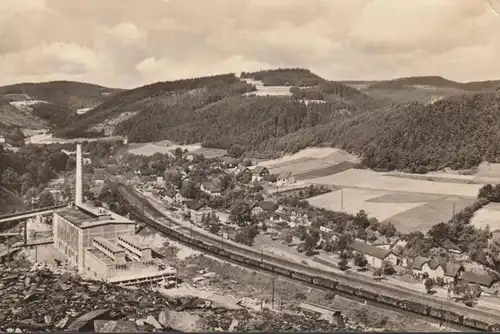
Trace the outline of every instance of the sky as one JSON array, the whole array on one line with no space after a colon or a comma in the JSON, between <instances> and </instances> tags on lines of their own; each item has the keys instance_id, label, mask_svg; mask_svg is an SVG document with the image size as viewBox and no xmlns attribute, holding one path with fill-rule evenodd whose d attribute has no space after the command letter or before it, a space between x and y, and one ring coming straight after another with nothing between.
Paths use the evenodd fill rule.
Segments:
<instances>
[{"instance_id":1,"label":"sky","mask_svg":"<svg viewBox=\"0 0 500 334\"><path fill-rule=\"evenodd\" d=\"M154 82L225 73L257 70L280 67L303 67L329 80L378 80L409 76L438 75L457 81L468 81L500 79L500 0L195 0L0 0L0 85L57 80L71 80L95 83L110 87L130 88Z\"/></svg>"}]
</instances>

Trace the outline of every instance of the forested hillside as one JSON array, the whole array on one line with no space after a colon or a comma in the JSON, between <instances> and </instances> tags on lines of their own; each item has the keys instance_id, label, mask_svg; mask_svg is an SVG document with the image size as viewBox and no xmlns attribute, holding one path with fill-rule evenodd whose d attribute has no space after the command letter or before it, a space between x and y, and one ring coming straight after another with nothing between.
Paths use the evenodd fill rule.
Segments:
<instances>
[{"instance_id":1,"label":"forested hillside","mask_svg":"<svg viewBox=\"0 0 500 334\"><path fill-rule=\"evenodd\" d=\"M491 162L500 162L500 141L499 95L494 93L455 96L427 105L415 103L363 113L339 122L325 124L309 129L304 129L285 137L277 139L273 145L277 149L291 150L296 147L302 148L314 143L323 143L344 148L363 156L363 160L367 167L384 170L405 170L415 172L423 172L447 167L456 168L469 168L477 165L484 159Z\"/></svg>"},{"instance_id":2,"label":"forested hillside","mask_svg":"<svg viewBox=\"0 0 500 334\"><path fill-rule=\"evenodd\" d=\"M231 96L239 96L254 89L252 85L242 82L233 74L220 75L167 82L160 82L123 92L108 100L84 115L75 119L73 125L59 130L54 134L58 137L65 137L70 138L93 135L104 135L93 131L89 131L92 127L108 119L119 116L124 113L139 113L131 119L144 129L144 124L152 131L159 131L165 127L169 127L176 124L177 118L186 119L192 116L193 111L204 106ZM142 134L149 137L153 136L155 140L165 139L158 133ZM147 141L135 135L131 135L133 141ZM123 130L117 132L123 133Z\"/></svg>"},{"instance_id":3,"label":"forested hillside","mask_svg":"<svg viewBox=\"0 0 500 334\"><path fill-rule=\"evenodd\" d=\"M326 80L313 73L309 69L295 68L279 68L281 69L265 70L254 72L241 72L241 79L252 79L262 81L265 86L301 86L299 87L315 86L325 82Z\"/></svg>"},{"instance_id":4,"label":"forested hillside","mask_svg":"<svg viewBox=\"0 0 500 334\"><path fill-rule=\"evenodd\" d=\"M0 123L18 125L25 128L35 129L49 125L56 127L63 127L71 122L71 116L75 114L77 110L85 108L91 108L96 106L122 90L118 89L113 89L91 84L85 83L65 81L52 81L54 82L31 83L23 83L0 87L0 102L6 110L14 111L13 115L2 112L0 114ZM31 104L30 101L43 101L45 102ZM9 105L12 103L21 103L16 107ZM29 120L30 116L25 116L30 114L33 120ZM42 125L41 119L47 123ZM24 115L22 119L18 114ZM25 106L22 102L28 102Z\"/></svg>"},{"instance_id":5,"label":"forested hillside","mask_svg":"<svg viewBox=\"0 0 500 334\"><path fill-rule=\"evenodd\" d=\"M408 85L430 86L448 91L453 96L444 96L432 103L397 103L391 99L375 97L363 89L359 90L341 82L328 81L304 69L280 69L241 74L241 78L260 80L269 85L285 85L291 88L292 96L244 96L256 88L231 74L158 83L119 93L73 121L71 126L56 132L55 136L72 137L103 135L104 131L98 125L118 117L123 117L112 125L112 134L128 135L130 142L147 142L167 139L182 143L201 142L208 146L226 148L238 143L248 151L264 152L269 155L295 151L310 146L324 145L341 147L361 155L367 167L384 170L396 169L419 172L447 167L468 168L476 165L484 159L491 161L500 160L500 150L497 146L500 123L498 119L498 96L495 92L495 81L462 84L439 77L406 78L369 84L378 87L391 87L395 93Z\"/></svg>"}]
</instances>

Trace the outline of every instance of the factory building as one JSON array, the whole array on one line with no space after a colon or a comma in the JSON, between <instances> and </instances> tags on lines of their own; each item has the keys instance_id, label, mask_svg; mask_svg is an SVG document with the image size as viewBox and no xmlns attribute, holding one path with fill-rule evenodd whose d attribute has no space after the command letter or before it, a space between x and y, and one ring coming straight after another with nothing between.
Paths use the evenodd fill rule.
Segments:
<instances>
[{"instance_id":1,"label":"factory building","mask_svg":"<svg viewBox=\"0 0 500 334\"><path fill-rule=\"evenodd\" d=\"M76 188L75 205L55 211L53 219L53 231L54 247L65 256L68 262L78 268L78 272L94 279L123 284L132 284L147 282L163 281L176 275L175 269L156 263L153 259L151 248L142 244L135 236L135 222L104 208L98 208L83 202L82 185L82 157L81 146L77 144Z\"/></svg>"}]
</instances>

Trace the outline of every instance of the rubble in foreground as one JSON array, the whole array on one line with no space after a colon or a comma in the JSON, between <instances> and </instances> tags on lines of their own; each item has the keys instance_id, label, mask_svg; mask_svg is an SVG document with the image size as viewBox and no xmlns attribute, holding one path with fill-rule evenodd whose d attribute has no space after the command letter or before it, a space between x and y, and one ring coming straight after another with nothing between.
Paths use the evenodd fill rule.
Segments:
<instances>
[{"instance_id":1,"label":"rubble in foreground","mask_svg":"<svg viewBox=\"0 0 500 334\"><path fill-rule=\"evenodd\" d=\"M60 331L64 330L77 331L114 332L163 331L292 331L324 331L357 330L352 328L341 328L325 320L318 320L309 317L269 311L261 311L214 309L209 302L198 299L168 298L149 288L127 288L96 281L84 281L77 276L68 272L59 272L40 265L17 267L1 264L0 269L0 332L48 331Z\"/></svg>"}]
</instances>

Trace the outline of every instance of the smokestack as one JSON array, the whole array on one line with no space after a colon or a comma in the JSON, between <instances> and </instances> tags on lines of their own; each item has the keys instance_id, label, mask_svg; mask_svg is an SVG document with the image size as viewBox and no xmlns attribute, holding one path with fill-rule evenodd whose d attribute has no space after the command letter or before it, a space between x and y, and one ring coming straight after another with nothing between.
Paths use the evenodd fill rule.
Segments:
<instances>
[{"instance_id":1,"label":"smokestack","mask_svg":"<svg viewBox=\"0 0 500 334\"><path fill-rule=\"evenodd\" d=\"M75 197L75 205L79 205L83 204L83 177L82 166L83 164L81 144L77 144L76 153L76 183L75 188L76 192Z\"/></svg>"}]
</instances>

